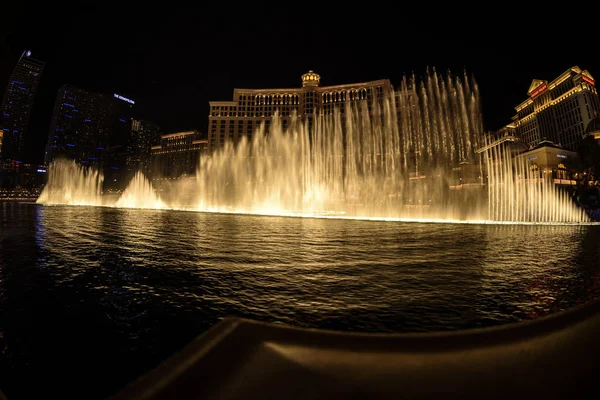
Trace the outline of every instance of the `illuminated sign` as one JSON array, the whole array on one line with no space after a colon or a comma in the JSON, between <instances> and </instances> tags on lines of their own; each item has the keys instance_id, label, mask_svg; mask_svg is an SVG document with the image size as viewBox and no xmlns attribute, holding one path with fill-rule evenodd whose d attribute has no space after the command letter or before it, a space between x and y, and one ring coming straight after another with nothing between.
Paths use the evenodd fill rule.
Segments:
<instances>
[{"instance_id":1,"label":"illuminated sign","mask_svg":"<svg viewBox=\"0 0 600 400\"><path fill-rule=\"evenodd\" d=\"M547 88L547 86L546 84L542 84L536 88L530 95L531 98L533 98L539 94Z\"/></svg>"},{"instance_id":2,"label":"illuminated sign","mask_svg":"<svg viewBox=\"0 0 600 400\"><path fill-rule=\"evenodd\" d=\"M590 78L584 75L582 75L583 80L587 82L593 86L595 85L595 81Z\"/></svg>"},{"instance_id":3,"label":"illuminated sign","mask_svg":"<svg viewBox=\"0 0 600 400\"><path fill-rule=\"evenodd\" d=\"M560 158L565 158L563 159L569 158L565 155L561 154L557 154L557 157Z\"/></svg>"},{"instance_id":4,"label":"illuminated sign","mask_svg":"<svg viewBox=\"0 0 600 400\"><path fill-rule=\"evenodd\" d=\"M131 104L135 104L136 103L132 100L124 97L115 93L114 96L114 97L127 102Z\"/></svg>"},{"instance_id":5,"label":"illuminated sign","mask_svg":"<svg viewBox=\"0 0 600 400\"><path fill-rule=\"evenodd\" d=\"M44 169L37 169L37 172L45 173L47 171Z\"/></svg>"}]
</instances>

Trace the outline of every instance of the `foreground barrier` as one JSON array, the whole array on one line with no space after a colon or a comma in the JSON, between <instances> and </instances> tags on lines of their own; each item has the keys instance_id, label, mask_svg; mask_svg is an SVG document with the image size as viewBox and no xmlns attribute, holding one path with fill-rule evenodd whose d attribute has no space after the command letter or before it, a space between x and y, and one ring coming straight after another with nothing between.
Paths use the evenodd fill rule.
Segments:
<instances>
[{"instance_id":1,"label":"foreground barrier","mask_svg":"<svg viewBox=\"0 0 600 400\"><path fill-rule=\"evenodd\" d=\"M216 399L280 398L291 399L324 398L394 398L417 399L440 398L526 398L557 399L600 398L600 300L543 318L491 328L424 334L362 334L302 329L241 319L225 319L155 369L123 389L114 399Z\"/></svg>"}]
</instances>

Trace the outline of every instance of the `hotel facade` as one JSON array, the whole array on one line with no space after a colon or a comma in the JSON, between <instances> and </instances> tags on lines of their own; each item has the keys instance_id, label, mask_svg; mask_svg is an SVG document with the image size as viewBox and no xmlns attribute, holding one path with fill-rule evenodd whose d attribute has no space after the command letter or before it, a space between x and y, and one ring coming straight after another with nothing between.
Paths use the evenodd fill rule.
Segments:
<instances>
[{"instance_id":1,"label":"hotel facade","mask_svg":"<svg viewBox=\"0 0 600 400\"><path fill-rule=\"evenodd\" d=\"M311 129L314 116L320 114L332 114L335 107L343 113L347 102L351 103L357 101L366 100L370 107L374 100L381 101L391 93L392 85L388 79L367 82L330 86L320 86L320 76L312 71L301 76L302 84L301 88L275 89L234 89L233 101L211 101L208 122L208 143L209 149L214 150L223 146L227 141L236 144L244 136L251 140L253 132L264 124L267 131L275 112L281 117L283 130L288 127L291 118L294 114Z\"/></svg>"},{"instance_id":2,"label":"hotel facade","mask_svg":"<svg viewBox=\"0 0 600 400\"><path fill-rule=\"evenodd\" d=\"M514 131L516 136L520 138L531 149L544 141L550 141L568 150L576 151L580 141L584 138L587 125L600 111L600 104L594 78L587 70L583 70L574 65L552 81L534 79L527 93L529 97L515 108L517 113L512 119L512 123L505 129Z\"/></svg>"},{"instance_id":3,"label":"hotel facade","mask_svg":"<svg viewBox=\"0 0 600 400\"><path fill-rule=\"evenodd\" d=\"M207 151L208 141L201 138L201 133L195 130L160 135L160 144L151 146L152 167L151 172L153 183L158 184L165 180L172 179L177 179L188 176L195 176L201 155Z\"/></svg>"}]
</instances>

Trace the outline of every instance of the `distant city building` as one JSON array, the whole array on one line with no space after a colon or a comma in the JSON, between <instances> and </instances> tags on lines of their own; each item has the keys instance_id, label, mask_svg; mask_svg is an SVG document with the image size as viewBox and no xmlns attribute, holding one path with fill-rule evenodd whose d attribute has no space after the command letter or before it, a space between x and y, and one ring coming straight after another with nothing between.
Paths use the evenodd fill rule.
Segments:
<instances>
[{"instance_id":1,"label":"distant city building","mask_svg":"<svg viewBox=\"0 0 600 400\"><path fill-rule=\"evenodd\" d=\"M9 80L1 106L0 117L0 162L23 162L24 140L27 134L32 108L45 63L31 57L31 51L27 50L20 57Z\"/></svg>"},{"instance_id":2,"label":"distant city building","mask_svg":"<svg viewBox=\"0 0 600 400\"><path fill-rule=\"evenodd\" d=\"M129 169L136 170L140 170L146 174L150 174L152 165L151 158L151 147L154 145L159 145L161 141L159 126L153 122L146 120L132 120L132 131L128 148L128 153L127 164Z\"/></svg>"},{"instance_id":3,"label":"distant city building","mask_svg":"<svg viewBox=\"0 0 600 400\"><path fill-rule=\"evenodd\" d=\"M180 178L184 176L195 176L196 170L199 164L199 158L208 148L208 141L201 138L200 132L196 130L187 131L163 135L160 138L160 144L151 147L152 161L152 177L153 181Z\"/></svg>"},{"instance_id":4,"label":"distant city building","mask_svg":"<svg viewBox=\"0 0 600 400\"><path fill-rule=\"evenodd\" d=\"M127 147L131 133L133 106L135 102L118 94L95 93L69 85L63 85L58 91L51 122L46 149L44 161L46 165L50 165L53 160L60 156L77 161L83 165L97 167L104 170L114 183L117 178L112 175L119 174L126 164L127 152Z\"/></svg>"},{"instance_id":5,"label":"distant city building","mask_svg":"<svg viewBox=\"0 0 600 400\"><path fill-rule=\"evenodd\" d=\"M89 165L101 165L104 154L108 146L108 133L110 129L110 122L108 116L110 108L107 95L99 93L90 92L70 85L63 85L58 91L53 112L45 155L45 164L49 165L55 158L62 156Z\"/></svg>"},{"instance_id":6,"label":"distant city building","mask_svg":"<svg viewBox=\"0 0 600 400\"><path fill-rule=\"evenodd\" d=\"M516 123L512 123L496 131L490 132L485 135L482 145L476 150L476 153L482 153L488 150L493 151L494 148L501 148L502 151L509 150L513 153L517 152L521 152L527 149L527 147L521 138L517 136Z\"/></svg>"},{"instance_id":7,"label":"distant city building","mask_svg":"<svg viewBox=\"0 0 600 400\"><path fill-rule=\"evenodd\" d=\"M14 189L19 189L28 190L41 188L46 182L47 174L47 170L45 166L25 163L6 163L0 170L0 190L5 189L5 194L10 193L17 193L11 191Z\"/></svg>"},{"instance_id":8,"label":"distant city building","mask_svg":"<svg viewBox=\"0 0 600 400\"><path fill-rule=\"evenodd\" d=\"M276 112L281 116L283 130L288 127L291 116L295 113L311 130L314 115L321 114L332 114L335 106L343 113L347 101L367 100L369 107L374 99L381 100L391 92L392 86L388 79L369 82L320 87L320 76L312 71L302 75L302 88L274 89L234 89L233 101L211 101L208 125L208 138L210 150L221 148L228 140L235 144L244 136L251 140L253 132L264 123L268 131L273 116Z\"/></svg>"},{"instance_id":9,"label":"distant city building","mask_svg":"<svg viewBox=\"0 0 600 400\"><path fill-rule=\"evenodd\" d=\"M533 147L545 140L551 141L567 149L576 151L580 141L585 135L585 130L589 122L596 116L600 109L600 103L595 85L595 80L587 70L581 70L578 66L573 66L551 82L534 79L528 91L529 98L514 108L518 113L512 118L516 133L528 146Z\"/></svg>"}]
</instances>

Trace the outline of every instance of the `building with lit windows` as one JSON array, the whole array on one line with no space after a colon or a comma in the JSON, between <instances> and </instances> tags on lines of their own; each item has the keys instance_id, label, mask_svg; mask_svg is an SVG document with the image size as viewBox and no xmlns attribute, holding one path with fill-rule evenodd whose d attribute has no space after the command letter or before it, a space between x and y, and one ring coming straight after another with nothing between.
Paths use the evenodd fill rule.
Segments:
<instances>
[{"instance_id":1,"label":"building with lit windows","mask_svg":"<svg viewBox=\"0 0 600 400\"><path fill-rule=\"evenodd\" d=\"M581 140L585 135L585 130L588 124L597 114L600 110L600 103L594 79L588 71L574 66L550 82L536 79L532 82L528 91L529 98L514 108L517 113L512 119L512 124L515 128L516 136L520 137L529 147L533 147L545 140L551 141L568 150L576 151Z\"/></svg>"},{"instance_id":2,"label":"building with lit windows","mask_svg":"<svg viewBox=\"0 0 600 400\"><path fill-rule=\"evenodd\" d=\"M56 157L63 157L74 160L86 165L101 165L108 143L108 133L110 129L110 124L108 116L110 107L107 94L95 93L69 85L63 85L58 91L52 116L44 160L45 164L49 165Z\"/></svg>"},{"instance_id":3,"label":"building with lit windows","mask_svg":"<svg viewBox=\"0 0 600 400\"><path fill-rule=\"evenodd\" d=\"M389 80L380 80L368 82L330 86L320 86L320 76L312 71L301 76L303 86L299 88L275 89L234 89L233 101L211 101L208 125L208 136L209 148L213 150L221 147L230 140L234 145L244 136L251 140L253 132L263 124L268 132L273 115L277 113L281 117L283 130L287 128L293 113L311 129L314 116L320 114L331 114L336 107L343 113L347 102L366 100L369 104L376 99L381 100L391 92L392 87Z\"/></svg>"},{"instance_id":4,"label":"building with lit windows","mask_svg":"<svg viewBox=\"0 0 600 400\"><path fill-rule=\"evenodd\" d=\"M201 138L201 133L195 129L190 131L180 132L162 135L160 138L160 144L151 147L152 165L152 180L158 187L163 180L173 179L177 179L188 176L195 177L196 170L199 164L200 157L208 148L208 141Z\"/></svg>"},{"instance_id":5,"label":"building with lit windows","mask_svg":"<svg viewBox=\"0 0 600 400\"><path fill-rule=\"evenodd\" d=\"M535 177L553 179L553 182L558 185L576 185L576 178L574 169L578 162L578 157L577 152L568 150L550 141L544 140L533 147L517 155L516 158L520 158L527 161L526 164Z\"/></svg>"},{"instance_id":6,"label":"building with lit windows","mask_svg":"<svg viewBox=\"0 0 600 400\"><path fill-rule=\"evenodd\" d=\"M151 146L160 144L161 140L160 133L160 129L158 125L151 121L145 120L132 120L131 136L129 141L127 155L127 165L130 170L140 170L146 174L150 174L152 165L151 158Z\"/></svg>"},{"instance_id":7,"label":"building with lit windows","mask_svg":"<svg viewBox=\"0 0 600 400\"><path fill-rule=\"evenodd\" d=\"M27 134L32 107L45 63L32 58L31 51L27 50L20 57L14 69L9 81L2 101L0 115L0 163L19 163L23 161L24 139Z\"/></svg>"},{"instance_id":8,"label":"building with lit windows","mask_svg":"<svg viewBox=\"0 0 600 400\"><path fill-rule=\"evenodd\" d=\"M0 194L0 198L7 197L20 193L17 197L22 198L25 192L30 191L32 195L36 192L39 196L39 191L35 191L41 188L46 182L46 174L47 170L45 166L25 163L6 163L0 170L0 192L5 194Z\"/></svg>"},{"instance_id":9,"label":"building with lit windows","mask_svg":"<svg viewBox=\"0 0 600 400\"><path fill-rule=\"evenodd\" d=\"M523 141L517 134L515 123L512 123L496 131L490 132L485 135L482 145L476 150L476 153L482 153L497 147L501 147L502 151L509 150L513 153L521 152L527 149L527 145L525 145Z\"/></svg>"},{"instance_id":10,"label":"building with lit windows","mask_svg":"<svg viewBox=\"0 0 600 400\"><path fill-rule=\"evenodd\" d=\"M131 133L133 101L116 94L95 93L69 85L63 85L58 91L51 122L45 154L44 162L47 166L56 158L60 156L77 161L83 165L103 168L105 163L110 159L119 158L116 153L125 155L126 147ZM114 155L108 154L112 147Z\"/></svg>"}]
</instances>

